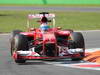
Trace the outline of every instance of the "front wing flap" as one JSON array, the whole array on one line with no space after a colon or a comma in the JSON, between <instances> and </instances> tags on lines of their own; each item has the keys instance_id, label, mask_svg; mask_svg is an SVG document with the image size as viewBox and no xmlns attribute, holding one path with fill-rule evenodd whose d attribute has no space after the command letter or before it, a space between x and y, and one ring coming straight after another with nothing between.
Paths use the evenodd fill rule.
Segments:
<instances>
[{"instance_id":1,"label":"front wing flap","mask_svg":"<svg viewBox=\"0 0 100 75\"><path fill-rule=\"evenodd\" d=\"M41 55L35 52L31 51L17 51L13 53L13 58L16 59L25 59L29 60L36 59L59 59L72 58L76 57L74 58L79 57L80 57L80 56L79 52L83 52L83 50L81 49L71 49L67 51L69 52L65 54L63 53L61 54L60 52L59 56L50 57Z\"/></svg>"}]
</instances>

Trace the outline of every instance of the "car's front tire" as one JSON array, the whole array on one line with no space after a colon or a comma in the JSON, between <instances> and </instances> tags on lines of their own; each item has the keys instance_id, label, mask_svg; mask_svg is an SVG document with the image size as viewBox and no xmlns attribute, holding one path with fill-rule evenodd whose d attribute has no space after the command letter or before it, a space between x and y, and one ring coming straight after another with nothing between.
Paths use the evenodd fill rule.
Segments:
<instances>
[{"instance_id":1,"label":"car's front tire","mask_svg":"<svg viewBox=\"0 0 100 75\"><path fill-rule=\"evenodd\" d=\"M23 31L19 30L13 30L11 33L10 42L11 48L9 49L11 49L10 53L11 51L11 57L14 49L14 37L19 34L21 34L19 33Z\"/></svg>"},{"instance_id":2,"label":"car's front tire","mask_svg":"<svg viewBox=\"0 0 100 75\"><path fill-rule=\"evenodd\" d=\"M28 40L26 36L24 35L18 34L17 36L16 34L12 42L14 44L12 45L11 46L12 50L11 51L11 55L13 55L13 51L14 52L22 50L24 51L29 49L28 44ZM15 62L18 63L25 63L26 60L24 59L20 59L19 58L15 59Z\"/></svg>"},{"instance_id":3,"label":"car's front tire","mask_svg":"<svg viewBox=\"0 0 100 75\"><path fill-rule=\"evenodd\" d=\"M81 60L85 55L85 47L84 38L82 34L83 33L78 32L74 32L70 34L72 35L69 36L69 41L68 39L69 43L69 44L68 48L71 49L75 49L79 48L83 49L83 52L79 53L80 55L79 59L78 57L76 58L72 58L72 60Z\"/></svg>"}]
</instances>

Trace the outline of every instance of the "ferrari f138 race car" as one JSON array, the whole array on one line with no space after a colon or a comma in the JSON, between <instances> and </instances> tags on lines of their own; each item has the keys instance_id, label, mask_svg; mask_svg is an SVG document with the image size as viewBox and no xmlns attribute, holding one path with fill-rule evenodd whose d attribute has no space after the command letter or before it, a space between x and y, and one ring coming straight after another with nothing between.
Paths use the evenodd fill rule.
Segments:
<instances>
[{"instance_id":1,"label":"ferrari f138 race car","mask_svg":"<svg viewBox=\"0 0 100 75\"><path fill-rule=\"evenodd\" d=\"M11 36L11 55L16 63L24 63L27 61L25 60L42 59L48 59L53 60L60 59L71 58L73 60L81 60L85 55L85 46L84 39L82 33L78 32L74 32L73 30L69 29L63 29L60 27L56 27L55 24L55 14L53 14L46 12L41 12L43 13L35 14L30 14L28 15L28 19L27 23L28 31L26 32L24 32L20 30L16 30L12 31ZM37 25L33 25L32 29L30 26L30 21L36 18L40 20L38 22L41 24L40 27L36 28L35 26ZM48 25L51 23L53 25Z\"/></svg>"}]
</instances>

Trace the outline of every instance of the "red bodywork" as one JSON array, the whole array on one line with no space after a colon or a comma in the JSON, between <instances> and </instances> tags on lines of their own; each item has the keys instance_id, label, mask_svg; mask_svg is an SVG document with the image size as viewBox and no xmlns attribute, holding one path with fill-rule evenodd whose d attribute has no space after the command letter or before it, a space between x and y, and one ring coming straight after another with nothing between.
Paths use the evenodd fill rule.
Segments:
<instances>
[{"instance_id":1,"label":"red bodywork","mask_svg":"<svg viewBox=\"0 0 100 75\"><path fill-rule=\"evenodd\" d=\"M30 37L34 40L35 40L37 41L33 42L33 45L37 45L42 44L43 46L43 50L40 52L44 52L41 54L44 55L44 56L39 55L41 56L33 56L37 53L35 52L30 52L32 53L28 55L24 55L24 56L19 54L18 52L14 52L13 54L13 58L16 59L25 59L29 60L34 59L57 59L66 58L70 58L74 57L72 58L76 57L74 58L80 57L80 54L78 53L73 54L69 54L67 51L60 47L65 47L66 46L67 47L68 46L68 42L66 42L62 41L63 42L58 45L57 38L57 36L64 36L68 37L72 31L66 30L67 31L60 30L56 28L52 28L52 29L47 30L49 31L43 32L39 29L35 29L28 32L21 32L20 34L24 35L28 37ZM45 56L45 54L46 50L45 49L45 44L49 44L48 43L55 45L56 48L55 48L54 52L54 56ZM64 53L66 54L61 55L59 54ZM66 38L66 41L69 39L67 38ZM39 39L41 40L36 40Z\"/></svg>"}]
</instances>

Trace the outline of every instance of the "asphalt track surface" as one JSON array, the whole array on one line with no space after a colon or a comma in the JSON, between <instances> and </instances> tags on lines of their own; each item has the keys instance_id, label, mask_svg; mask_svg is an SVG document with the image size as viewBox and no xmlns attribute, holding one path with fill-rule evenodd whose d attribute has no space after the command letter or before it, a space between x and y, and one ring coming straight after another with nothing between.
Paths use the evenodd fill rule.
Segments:
<instances>
[{"instance_id":1,"label":"asphalt track surface","mask_svg":"<svg viewBox=\"0 0 100 75\"><path fill-rule=\"evenodd\" d=\"M57 6L53 7L55 6L47 7L33 6L0 6L0 10L32 10L37 11L35 10L40 11L73 11L86 12L100 12L100 7L72 7L74 6L70 7L72 6L68 7Z\"/></svg>"},{"instance_id":2,"label":"asphalt track surface","mask_svg":"<svg viewBox=\"0 0 100 75\"><path fill-rule=\"evenodd\" d=\"M31 61L27 61L26 64L20 65L17 64L13 62L12 58L11 60L10 51L10 46L9 41L10 35L8 34L6 35L0 35L0 75L100 75L100 71L91 70L81 69L72 68L66 67L62 67L53 65L53 63L58 62L59 62L59 61ZM94 31L84 32L86 31L82 32L85 38L86 46L86 48L100 48L100 31L96 31L92 32ZM69 61L60 61L61 62L63 63L67 63ZM69 65L71 63L70 61Z\"/></svg>"}]
</instances>

